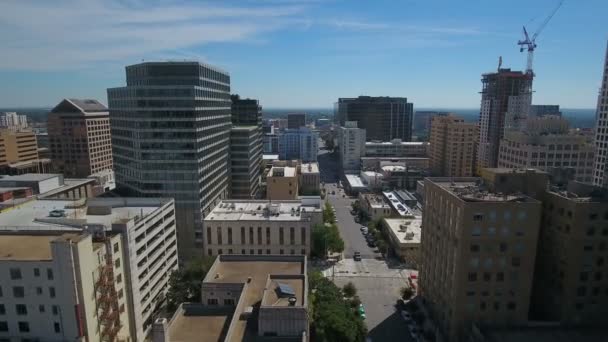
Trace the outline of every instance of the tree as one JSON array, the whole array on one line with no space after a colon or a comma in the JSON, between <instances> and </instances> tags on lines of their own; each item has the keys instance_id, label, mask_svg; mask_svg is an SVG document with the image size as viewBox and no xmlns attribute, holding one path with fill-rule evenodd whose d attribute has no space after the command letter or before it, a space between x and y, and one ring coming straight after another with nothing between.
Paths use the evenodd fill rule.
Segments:
<instances>
[{"instance_id":1,"label":"tree","mask_svg":"<svg viewBox=\"0 0 608 342\"><path fill-rule=\"evenodd\" d=\"M350 300L350 304L351 308L355 308L354 309L358 308L361 303L361 301L359 297L357 295Z\"/></svg>"},{"instance_id":2,"label":"tree","mask_svg":"<svg viewBox=\"0 0 608 342\"><path fill-rule=\"evenodd\" d=\"M167 293L167 310L172 314L182 302L197 302L201 300L201 285L204 278L216 258L212 257L206 257L204 258L199 258L192 261L184 267L172 272L169 278L169 289Z\"/></svg>"},{"instance_id":3,"label":"tree","mask_svg":"<svg viewBox=\"0 0 608 342\"><path fill-rule=\"evenodd\" d=\"M380 239L376 242L378 249L380 253L384 255L385 254L387 253L388 249L387 243L384 240Z\"/></svg>"},{"instance_id":4,"label":"tree","mask_svg":"<svg viewBox=\"0 0 608 342\"><path fill-rule=\"evenodd\" d=\"M331 224L335 223L335 214L331 205L327 200L325 203L325 206L323 212L323 220L325 223L329 223Z\"/></svg>"},{"instance_id":5,"label":"tree","mask_svg":"<svg viewBox=\"0 0 608 342\"><path fill-rule=\"evenodd\" d=\"M357 290L355 286L352 282L348 282L345 286L344 284L343 290L344 296L350 298L354 297L357 293Z\"/></svg>"},{"instance_id":6,"label":"tree","mask_svg":"<svg viewBox=\"0 0 608 342\"><path fill-rule=\"evenodd\" d=\"M404 300L409 300L414 294L413 290L409 287L402 287L400 291L401 295Z\"/></svg>"}]
</instances>

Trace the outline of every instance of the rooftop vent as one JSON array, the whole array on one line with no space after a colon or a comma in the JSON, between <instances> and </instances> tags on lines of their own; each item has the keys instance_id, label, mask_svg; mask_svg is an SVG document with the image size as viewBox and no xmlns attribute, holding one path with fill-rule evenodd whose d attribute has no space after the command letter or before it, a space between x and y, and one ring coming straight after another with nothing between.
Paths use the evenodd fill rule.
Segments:
<instances>
[{"instance_id":1,"label":"rooftop vent","mask_svg":"<svg viewBox=\"0 0 608 342\"><path fill-rule=\"evenodd\" d=\"M289 300L289 306L295 306L297 302L297 298L295 297L289 297L288 302Z\"/></svg>"}]
</instances>

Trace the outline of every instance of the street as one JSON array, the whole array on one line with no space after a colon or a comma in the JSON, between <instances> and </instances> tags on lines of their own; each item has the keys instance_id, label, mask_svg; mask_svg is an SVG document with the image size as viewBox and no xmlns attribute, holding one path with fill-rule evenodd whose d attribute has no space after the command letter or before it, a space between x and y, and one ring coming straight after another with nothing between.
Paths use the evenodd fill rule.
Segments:
<instances>
[{"instance_id":1,"label":"street","mask_svg":"<svg viewBox=\"0 0 608 342\"><path fill-rule=\"evenodd\" d=\"M413 341L410 335L406 324L394 306L399 296L400 289L406 285L406 281L409 271L397 262L393 260L385 261L375 248L369 248L360 228L362 226L354 221L354 217L351 213L351 204L355 199L345 195L343 189L338 188L339 170L337 153L330 153L326 150L321 148L318 157L321 179L326 190L326 200L334 207L339 231L345 245L344 258L334 266L323 271L324 275L332 280L337 285L341 287L351 281L357 289L358 295L366 310L366 323L368 330L368 336L374 341ZM361 261L354 261L353 256L356 251L361 253Z\"/></svg>"}]
</instances>

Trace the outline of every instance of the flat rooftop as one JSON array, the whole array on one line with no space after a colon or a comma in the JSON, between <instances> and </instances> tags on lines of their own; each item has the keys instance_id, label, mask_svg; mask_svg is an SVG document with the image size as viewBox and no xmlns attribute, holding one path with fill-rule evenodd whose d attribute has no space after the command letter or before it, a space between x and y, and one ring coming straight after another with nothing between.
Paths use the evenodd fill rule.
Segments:
<instances>
[{"instance_id":1,"label":"flat rooftop","mask_svg":"<svg viewBox=\"0 0 608 342\"><path fill-rule=\"evenodd\" d=\"M366 187L363 182L360 176L351 174L350 174L345 175L345 176L348 183L351 188L364 188Z\"/></svg>"},{"instance_id":2,"label":"flat rooftop","mask_svg":"<svg viewBox=\"0 0 608 342\"><path fill-rule=\"evenodd\" d=\"M182 306L184 311L176 315L169 329L170 340L176 342L211 341L215 342L223 341L230 322L233 316L231 312L210 309L200 304L192 304L194 305Z\"/></svg>"},{"instance_id":3,"label":"flat rooftop","mask_svg":"<svg viewBox=\"0 0 608 342\"><path fill-rule=\"evenodd\" d=\"M401 199L395 191L387 191L382 193L384 196L390 204L393 209L398 212L400 216L411 216L412 214L412 210Z\"/></svg>"},{"instance_id":4,"label":"flat rooftop","mask_svg":"<svg viewBox=\"0 0 608 342\"><path fill-rule=\"evenodd\" d=\"M404 146L421 146L419 147L425 146L429 144L428 142L420 142L404 141L396 140L394 141L370 141L365 143L366 147L385 146L393 146L397 145Z\"/></svg>"},{"instance_id":5,"label":"flat rooftop","mask_svg":"<svg viewBox=\"0 0 608 342\"><path fill-rule=\"evenodd\" d=\"M277 160L279 159L279 155L277 154L263 154L262 156L263 160Z\"/></svg>"},{"instance_id":6,"label":"flat rooftop","mask_svg":"<svg viewBox=\"0 0 608 342\"><path fill-rule=\"evenodd\" d=\"M266 221L270 220L275 221L292 221L309 220L305 213L310 213L312 212L321 213L321 202L320 197L316 204L303 204L303 201L299 200L274 201L258 200L247 201L231 200L222 201L205 217L204 221Z\"/></svg>"},{"instance_id":7,"label":"flat rooftop","mask_svg":"<svg viewBox=\"0 0 608 342\"><path fill-rule=\"evenodd\" d=\"M303 163L300 169L302 174L317 173L318 175L319 171L319 167L318 163Z\"/></svg>"},{"instance_id":8,"label":"flat rooftop","mask_svg":"<svg viewBox=\"0 0 608 342\"><path fill-rule=\"evenodd\" d=\"M365 201L366 200L372 208L390 208L389 204L381 197L383 196L372 194L361 194L361 195Z\"/></svg>"},{"instance_id":9,"label":"flat rooftop","mask_svg":"<svg viewBox=\"0 0 608 342\"><path fill-rule=\"evenodd\" d=\"M78 233L67 233L62 235L52 234L43 234L45 235L36 234L0 235L0 260L5 261L52 261L51 241L65 239L77 240L81 239L83 235Z\"/></svg>"},{"instance_id":10,"label":"flat rooftop","mask_svg":"<svg viewBox=\"0 0 608 342\"><path fill-rule=\"evenodd\" d=\"M469 177L458 178L438 177L431 177L426 179L446 190L452 194L467 202L537 202L537 201L523 194L514 194L498 193L490 191L481 183L481 178Z\"/></svg>"},{"instance_id":11,"label":"flat rooftop","mask_svg":"<svg viewBox=\"0 0 608 342\"><path fill-rule=\"evenodd\" d=\"M94 199L68 200L33 200L12 209L0 213L0 231L23 231L34 230L81 231L85 224L100 224L110 230L112 223L133 219L143 219L169 201L171 199L141 198L92 198ZM107 207L112 206L111 213L103 215L96 215L88 213L88 207ZM58 216L51 216L53 211Z\"/></svg>"},{"instance_id":12,"label":"flat rooftop","mask_svg":"<svg viewBox=\"0 0 608 342\"><path fill-rule=\"evenodd\" d=\"M389 228L391 233L400 244L413 244L420 243L421 233L422 218L419 216L415 217L405 218L396 218L392 219L386 218L384 220Z\"/></svg>"},{"instance_id":13,"label":"flat rooftop","mask_svg":"<svg viewBox=\"0 0 608 342\"><path fill-rule=\"evenodd\" d=\"M37 181L35 182L43 181L49 179L58 177L62 177L62 175L60 174L45 174L26 173L26 174L10 176L12 175L0 175L0 182L5 181Z\"/></svg>"},{"instance_id":14,"label":"flat rooftop","mask_svg":"<svg viewBox=\"0 0 608 342\"><path fill-rule=\"evenodd\" d=\"M281 167L275 166L273 166L269 172L267 177L295 177L296 175L296 169L295 167L279 166Z\"/></svg>"}]
</instances>

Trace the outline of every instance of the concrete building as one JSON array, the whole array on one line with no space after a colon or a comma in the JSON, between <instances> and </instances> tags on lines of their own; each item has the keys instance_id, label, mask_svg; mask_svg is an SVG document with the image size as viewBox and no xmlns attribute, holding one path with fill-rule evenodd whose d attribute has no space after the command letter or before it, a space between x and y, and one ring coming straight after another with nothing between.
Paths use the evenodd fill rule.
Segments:
<instances>
[{"instance_id":1,"label":"concrete building","mask_svg":"<svg viewBox=\"0 0 608 342\"><path fill-rule=\"evenodd\" d=\"M290 129L298 129L301 127L305 127L306 125L306 114L304 113L291 113L287 114L287 128Z\"/></svg>"},{"instance_id":2,"label":"concrete building","mask_svg":"<svg viewBox=\"0 0 608 342\"><path fill-rule=\"evenodd\" d=\"M382 162L379 170L382 175L382 183L383 181L382 189L406 189L410 190L415 189L418 181L429 175L426 171L412 167L408 167L406 163Z\"/></svg>"},{"instance_id":3,"label":"concrete building","mask_svg":"<svg viewBox=\"0 0 608 342\"><path fill-rule=\"evenodd\" d=\"M407 98L401 97L380 97L360 96L356 98L340 98L336 104L336 110L335 117L339 126L345 126L347 121L354 121L358 122L358 127L366 130L366 138L370 140L389 141L395 139L400 139L404 141L412 141L412 135L413 109L413 103L408 103Z\"/></svg>"},{"instance_id":4,"label":"concrete building","mask_svg":"<svg viewBox=\"0 0 608 342\"><path fill-rule=\"evenodd\" d=\"M510 187L503 176L497 175L495 179L496 184L476 178L426 178L421 243L420 295L440 333L451 341L461 340L467 335L472 323L481 323L485 326L500 327L514 327L527 325L541 212L541 202L519 192L506 192ZM544 185L536 180L536 174L521 173L517 180L537 187Z\"/></svg>"},{"instance_id":5,"label":"concrete building","mask_svg":"<svg viewBox=\"0 0 608 342\"><path fill-rule=\"evenodd\" d=\"M361 165L362 169L376 169L380 168L384 165L397 164L403 164L409 168L418 169L424 171L428 171L430 167L430 158L406 157L361 157Z\"/></svg>"},{"instance_id":6,"label":"concrete building","mask_svg":"<svg viewBox=\"0 0 608 342\"><path fill-rule=\"evenodd\" d=\"M431 119L436 116L445 116L451 114L446 112L430 111L416 111L414 115L413 126L413 130L415 134L418 138L423 137L429 138L428 137L431 127Z\"/></svg>"},{"instance_id":7,"label":"concrete building","mask_svg":"<svg viewBox=\"0 0 608 342\"><path fill-rule=\"evenodd\" d=\"M170 273L178 268L174 201L170 199L154 198L97 198L77 201L67 200L40 200L24 203L20 207L0 214L0 233L14 233L34 235L56 233L91 233L94 237L117 234L122 245L117 248L114 240L112 240L113 265L116 269L121 268L120 274L111 278L109 273L107 279L115 279L115 282L124 284L124 293L116 292L116 298L128 308L128 319L129 333L134 341L144 341L156 315L165 298ZM66 283L65 287L56 286L69 306L68 315L74 312L73 297L69 284L73 283L73 274L66 266L75 261L67 254L57 261L56 278ZM91 269L84 269L82 276L86 276L83 281L91 290L95 283ZM25 287L31 292L36 283L32 279ZM87 301L95 300L94 296L85 293ZM90 256L82 262L93 262L95 258ZM41 252L37 249L27 248L32 253ZM111 293L109 299L116 300ZM99 262L91 267L99 267ZM1 284L6 278L0 278ZM97 298L102 301L109 298ZM96 319L91 324L98 324Z\"/></svg>"},{"instance_id":8,"label":"concrete building","mask_svg":"<svg viewBox=\"0 0 608 342\"><path fill-rule=\"evenodd\" d=\"M246 98L247 99L240 98L239 94L231 95L231 120L233 125L238 126L255 126L261 128L263 123L262 112L262 108L259 104L259 100Z\"/></svg>"},{"instance_id":9,"label":"concrete building","mask_svg":"<svg viewBox=\"0 0 608 342\"><path fill-rule=\"evenodd\" d=\"M135 336L131 335L130 317L132 307L128 304L130 295L127 289L126 268L123 256L124 246L119 234L108 234L94 237L87 232L65 232L38 231L30 232L0 233L0 287L2 295L0 306L0 340L12 342L27 340L56 341L73 341L134 340Z\"/></svg>"},{"instance_id":10,"label":"concrete building","mask_svg":"<svg viewBox=\"0 0 608 342\"><path fill-rule=\"evenodd\" d=\"M361 158L365 156L365 149L366 133L365 129L359 128L358 129L356 121L347 121L338 131L338 142L340 162L341 169L345 173L357 173L361 168Z\"/></svg>"},{"instance_id":11,"label":"concrete building","mask_svg":"<svg viewBox=\"0 0 608 342\"><path fill-rule=\"evenodd\" d=\"M205 237L206 255L237 254L288 254L292 255L297 254L309 255L311 242L311 232L314 225L322 222L322 210L320 197L312 196L294 200L277 201L253 200L249 201L227 200L221 202L205 219Z\"/></svg>"},{"instance_id":12,"label":"concrete building","mask_svg":"<svg viewBox=\"0 0 608 342\"><path fill-rule=\"evenodd\" d=\"M298 187L299 183L296 166L292 167L286 166L283 167L273 166L269 171L266 178L267 188L267 199L272 200L295 200L298 196Z\"/></svg>"},{"instance_id":13,"label":"concrete building","mask_svg":"<svg viewBox=\"0 0 608 342\"><path fill-rule=\"evenodd\" d=\"M180 259L185 260L195 256L200 256L203 249L203 235L202 220L220 200L227 197L229 192L231 108L230 87L230 75L215 67L197 62L146 62L126 67L126 87L108 88L108 96L117 191L130 196L161 197L170 197L175 199L179 243Z\"/></svg>"},{"instance_id":14,"label":"concrete building","mask_svg":"<svg viewBox=\"0 0 608 342\"><path fill-rule=\"evenodd\" d=\"M368 215L369 219L374 221L385 217L393 217L391 207L388 202L386 202L382 196L374 194L366 193L360 193L358 197L358 201L360 205L361 210Z\"/></svg>"},{"instance_id":15,"label":"concrete building","mask_svg":"<svg viewBox=\"0 0 608 342\"><path fill-rule=\"evenodd\" d=\"M543 219L540 232L534 279L534 290L532 298L532 319L557 322L568 327L583 326L605 327L605 319L608 314L608 279L606 273L608 242L608 194L606 190L582 183L572 182L566 187L552 187L543 197Z\"/></svg>"},{"instance_id":16,"label":"concrete building","mask_svg":"<svg viewBox=\"0 0 608 342\"><path fill-rule=\"evenodd\" d=\"M304 162L317 162L319 132L317 132L305 127L302 127L297 129L287 129L278 133L278 153L283 160L289 160L298 159Z\"/></svg>"},{"instance_id":17,"label":"concrete building","mask_svg":"<svg viewBox=\"0 0 608 342\"><path fill-rule=\"evenodd\" d=\"M477 142L479 136L477 124L471 123L465 123L462 118L452 115L436 116L431 119L430 146L430 158L431 174L438 176L455 177L468 177L473 176L475 169L476 148Z\"/></svg>"},{"instance_id":18,"label":"concrete building","mask_svg":"<svg viewBox=\"0 0 608 342\"><path fill-rule=\"evenodd\" d=\"M479 140L477 161L478 169L488 167L495 167L498 165L499 143L503 136L505 128L505 123L509 115L512 119L511 122L515 123L517 117L524 116L528 114L531 103L532 76L526 73L509 69L500 69L496 72L482 75L482 93L479 126Z\"/></svg>"},{"instance_id":19,"label":"concrete building","mask_svg":"<svg viewBox=\"0 0 608 342\"><path fill-rule=\"evenodd\" d=\"M559 105L531 105L530 110L530 117L556 116L562 116Z\"/></svg>"},{"instance_id":20,"label":"concrete building","mask_svg":"<svg viewBox=\"0 0 608 342\"><path fill-rule=\"evenodd\" d=\"M307 271L306 257L298 255L289 256L271 255L220 255L215 261L202 284L202 303L183 303L170 320L160 318L155 322L152 342L228 341L294 341L305 342L309 340L309 325ZM254 306L257 310L254 315Z\"/></svg>"},{"instance_id":21,"label":"concrete building","mask_svg":"<svg viewBox=\"0 0 608 342\"><path fill-rule=\"evenodd\" d=\"M88 99L64 99L50 111L48 118L48 127L49 141L54 171L60 173L69 178L85 178L92 174L113 169L112 144L110 133L110 122L108 110L105 106L96 100Z\"/></svg>"},{"instance_id":22,"label":"concrete building","mask_svg":"<svg viewBox=\"0 0 608 342\"><path fill-rule=\"evenodd\" d=\"M0 188L26 188L31 189L31 193L41 199L65 199L74 200L95 197L104 192L103 189L99 189L99 185L96 180L91 178L79 179L64 179L63 175L59 174L23 174L14 176L4 176L0 175Z\"/></svg>"},{"instance_id":23,"label":"concrete building","mask_svg":"<svg viewBox=\"0 0 608 342\"><path fill-rule=\"evenodd\" d=\"M5 128L0 130L0 173L11 174L20 174L32 172L39 173L47 172L50 166L51 161L48 159L40 158L35 134L29 130L17 130Z\"/></svg>"},{"instance_id":24,"label":"concrete building","mask_svg":"<svg viewBox=\"0 0 608 342\"><path fill-rule=\"evenodd\" d=\"M414 157L423 158L428 156L429 143L425 142L415 142L403 141L399 139L394 139L390 141L369 141L365 143L365 157L381 157L385 158L400 157Z\"/></svg>"},{"instance_id":25,"label":"concrete building","mask_svg":"<svg viewBox=\"0 0 608 342\"><path fill-rule=\"evenodd\" d=\"M306 163L299 166L299 192L303 195L320 195L320 174L319 167L318 163Z\"/></svg>"},{"instance_id":26,"label":"concrete building","mask_svg":"<svg viewBox=\"0 0 608 342\"><path fill-rule=\"evenodd\" d=\"M525 130L507 131L500 143L498 167L505 168L533 168L546 171L552 168L570 168L574 170L576 180L583 182L592 183L595 146L589 137L576 131L570 131L566 120L555 115L527 119Z\"/></svg>"},{"instance_id":27,"label":"concrete building","mask_svg":"<svg viewBox=\"0 0 608 342\"><path fill-rule=\"evenodd\" d=\"M232 126L230 137L231 186L230 188L231 198L240 199L248 199L258 198L260 191L261 172L262 162L262 146L261 141L260 128L256 126Z\"/></svg>"},{"instance_id":28,"label":"concrete building","mask_svg":"<svg viewBox=\"0 0 608 342\"><path fill-rule=\"evenodd\" d=\"M599 93L596 113L595 138L596 151L594 167L593 184L602 187L608 187L608 114L608 46L607 44L606 55L603 70L602 86Z\"/></svg>"},{"instance_id":29,"label":"concrete building","mask_svg":"<svg viewBox=\"0 0 608 342\"><path fill-rule=\"evenodd\" d=\"M20 115L15 112L4 112L0 114L0 128L4 128L14 130L20 130L28 128L28 123L26 115Z\"/></svg>"},{"instance_id":30,"label":"concrete building","mask_svg":"<svg viewBox=\"0 0 608 342\"><path fill-rule=\"evenodd\" d=\"M406 263L411 268L417 269L421 266L420 247L422 217L410 216L406 218L383 218L383 224L389 236L389 242L392 248L400 259Z\"/></svg>"}]
</instances>

